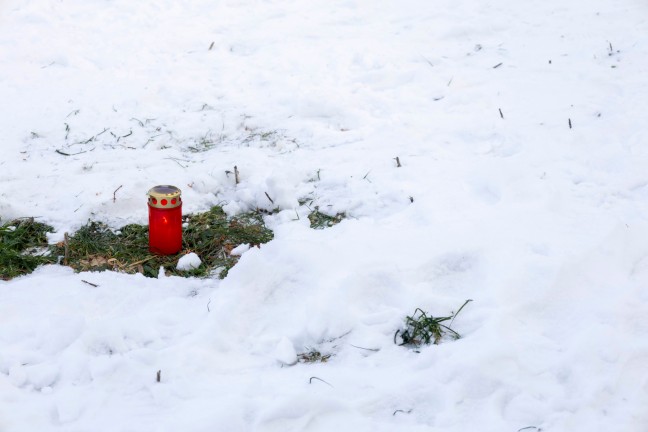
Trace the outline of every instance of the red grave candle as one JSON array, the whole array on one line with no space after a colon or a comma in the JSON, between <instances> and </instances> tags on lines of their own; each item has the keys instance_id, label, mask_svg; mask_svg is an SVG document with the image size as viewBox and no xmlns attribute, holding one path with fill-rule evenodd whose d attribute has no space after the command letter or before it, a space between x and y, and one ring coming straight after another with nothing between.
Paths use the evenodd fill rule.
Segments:
<instances>
[{"instance_id":1,"label":"red grave candle","mask_svg":"<svg viewBox=\"0 0 648 432\"><path fill-rule=\"evenodd\" d=\"M154 187L148 191L149 225L149 249L152 253L160 255L170 255L178 253L182 247L182 209L181 192L179 188L169 185L160 185Z\"/></svg>"}]
</instances>

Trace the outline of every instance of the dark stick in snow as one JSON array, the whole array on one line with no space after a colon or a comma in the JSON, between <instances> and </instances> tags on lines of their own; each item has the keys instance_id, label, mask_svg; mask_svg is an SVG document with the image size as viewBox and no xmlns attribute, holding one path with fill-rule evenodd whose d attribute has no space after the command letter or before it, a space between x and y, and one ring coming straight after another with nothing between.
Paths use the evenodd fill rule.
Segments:
<instances>
[{"instance_id":1,"label":"dark stick in snow","mask_svg":"<svg viewBox=\"0 0 648 432\"><path fill-rule=\"evenodd\" d=\"M334 387L331 384L325 381L320 378L314 376L309 379L309 384L312 384L312 380L315 379L320 381L332 387Z\"/></svg>"},{"instance_id":2,"label":"dark stick in snow","mask_svg":"<svg viewBox=\"0 0 648 432\"><path fill-rule=\"evenodd\" d=\"M123 186L124 185L120 185L113 193L113 203L117 202L116 201L116 192L120 190Z\"/></svg>"},{"instance_id":3,"label":"dark stick in snow","mask_svg":"<svg viewBox=\"0 0 648 432\"><path fill-rule=\"evenodd\" d=\"M267 192L264 192L266 196L273 205L274 205L274 202Z\"/></svg>"},{"instance_id":4,"label":"dark stick in snow","mask_svg":"<svg viewBox=\"0 0 648 432\"><path fill-rule=\"evenodd\" d=\"M68 266L69 248L69 237L67 232L65 232L64 235L64 265Z\"/></svg>"}]
</instances>

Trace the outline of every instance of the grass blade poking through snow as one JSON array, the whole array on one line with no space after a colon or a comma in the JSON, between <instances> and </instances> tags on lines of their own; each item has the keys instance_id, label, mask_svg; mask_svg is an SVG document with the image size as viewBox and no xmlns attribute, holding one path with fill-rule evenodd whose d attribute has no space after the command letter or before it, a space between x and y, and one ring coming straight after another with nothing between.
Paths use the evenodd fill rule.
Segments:
<instances>
[{"instance_id":1,"label":"grass blade poking through snow","mask_svg":"<svg viewBox=\"0 0 648 432\"><path fill-rule=\"evenodd\" d=\"M456 317L461 311L471 300L466 300L466 302L459 308L457 312L444 317L435 317L427 313L418 307L412 315L405 318L405 329L401 329L397 330L394 336L394 341L396 344L399 334L402 342L398 345L404 345L418 347L424 344L439 344L443 338L447 336L455 340L461 338L460 334L451 328L452 323ZM450 320L449 325L442 324Z\"/></svg>"}]
</instances>

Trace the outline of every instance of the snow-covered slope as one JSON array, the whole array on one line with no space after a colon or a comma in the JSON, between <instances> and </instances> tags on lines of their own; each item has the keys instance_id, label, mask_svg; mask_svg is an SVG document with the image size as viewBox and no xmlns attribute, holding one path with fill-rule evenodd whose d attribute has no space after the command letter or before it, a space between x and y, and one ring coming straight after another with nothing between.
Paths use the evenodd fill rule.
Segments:
<instances>
[{"instance_id":1,"label":"snow-covered slope","mask_svg":"<svg viewBox=\"0 0 648 432\"><path fill-rule=\"evenodd\" d=\"M323 1L124 1L8 0L0 3L0 219L34 215L58 228L52 242L93 218L115 226L147 220L145 192L156 183L181 187L187 213L220 204L231 214L258 207L283 210L267 219L276 236L269 244L247 251L225 280L145 277L107 273L75 273L63 267L45 266L31 275L0 284L0 431L328 431L519 431L648 430L648 134L644 104L648 97L648 6L636 0L608 1ZM473 299L452 325L464 338L414 351L393 344L393 333L417 306L439 316L457 309L467 299ZM329 213L345 212L349 217L333 229L310 230L303 199ZM287 365L286 359L313 348L332 355L327 363ZM234 184L234 165L240 172L241 184Z\"/></svg>"}]
</instances>

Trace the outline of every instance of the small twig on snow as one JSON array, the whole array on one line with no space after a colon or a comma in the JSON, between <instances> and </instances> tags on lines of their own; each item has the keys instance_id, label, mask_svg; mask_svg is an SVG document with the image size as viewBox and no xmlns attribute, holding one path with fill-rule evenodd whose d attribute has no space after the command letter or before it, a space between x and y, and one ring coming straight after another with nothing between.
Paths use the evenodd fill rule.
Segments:
<instances>
[{"instance_id":1,"label":"small twig on snow","mask_svg":"<svg viewBox=\"0 0 648 432\"><path fill-rule=\"evenodd\" d=\"M160 383L161 381L161 370L158 370L156 376L156 382Z\"/></svg>"},{"instance_id":2,"label":"small twig on snow","mask_svg":"<svg viewBox=\"0 0 648 432\"><path fill-rule=\"evenodd\" d=\"M398 412L403 413L408 414L412 412L412 409L407 410L407 411L398 409L394 411L393 416L395 416Z\"/></svg>"},{"instance_id":3,"label":"small twig on snow","mask_svg":"<svg viewBox=\"0 0 648 432\"><path fill-rule=\"evenodd\" d=\"M117 202L116 201L116 192L120 190L123 186L124 185L120 185L113 193L113 203Z\"/></svg>"},{"instance_id":4,"label":"small twig on snow","mask_svg":"<svg viewBox=\"0 0 648 432\"><path fill-rule=\"evenodd\" d=\"M87 284L93 287L99 287L99 285L89 282L85 280L81 280L82 282Z\"/></svg>"},{"instance_id":5,"label":"small twig on snow","mask_svg":"<svg viewBox=\"0 0 648 432\"><path fill-rule=\"evenodd\" d=\"M215 42L214 41L212 42L211 43L208 49L208 50L212 50L212 49L214 46Z\"/></svg>"},{"instance_id":6,"label":"small twig on snow","mask_svg":"<svg viewBox=\"0 0 648 432\"><path fill-rule=\"evenodd\" d=\"M329 342L329 343L342 338L348 335L353 331L351 330L348 331L338 336L325 340L322 341L324 342Z\"/></svg>"},{"instance_id":7,"label":"small twig on snow","mask_svg":"<svg viewBox=\"0 0 648 432\"><path fill-rule=\"evenodd\" d=\"M274 205L274 202L272 198L271 198L267 192L264 192L266 196L273 205Z\"/></svg>"},{"instance_id":8,"label":"small twig on snow","mask_svg":"<svg viewBox=\"0 0 648 432\"><path fill-rule=\"evenodd\" d=\"M177 159L172 157L168 157L163 159L171 160L175 162L180 166L185 169L188 167L183 165L179 162L179 160ZM188 161L183 160L183 161L188 162Z\"/></svg>"},{"instance_id":9,"label":"small twig on snow","mask_svg":"<svg viewBox=\"0 0 648 432\"><path fill-rule=\"evenodd\" d=\"M234 166L235 182L235 183L237 186L240 182L239 172L237 166Z\"/></svg>"},{"instance_id":10,"label":"small twig on snow","mask_svg":"<svg viewBox=\"0 0 648 432\"><path fill-rule=\"evenodd\" d=\"M501 108L498 108L499 112L501 118L504 119L504 116L502 111Z\"/></svg>"},{"instance_id":11,"label":"small twig on snow","mask_svg":"<svg viewBox=\"0 0 648 432\"><path fill-rule=\"evenodd\" d=\"M331 384L325 381L320 378L314 376L309 379L309 384L312 384L313 379L319 380L320 381L330 386L330 387L334 387Z\"/></svg>"},{"instance_id":12,"label":"small twig on snow","mask_svg":"<svg viewBox=\"0 0 648 432\"><path fill-rule=\"evenodd\" d=\"M394 158L397 164L397 168L398 168L402 167L399 157L396 157Z\"/></svg>"},{"instance_id":13,"label":"small twig on snow","mask_svg":"<svg viewBox=\"0 0 648 432\"><path fill-rule=\"evenodd\" d=\"M503 65L503 63L499 62L501 63L499 63L494 66L493 65L493 69L495 69Z\"/></svg>"},{"instance_id":14,"label":"small twig on snow","mask_svg":"<svg viewBox=\"0 0 648 432\"><path fill-rule=\"evenodd\" d=\"M369 351L376 352L380 351L380 349L378 348L374 349L370 348L366 348L358 346L356 346L352 344L349 345L355 348Z\"/></svg>"},{"instance_id":15,"label":"small twig on snow","mask_svg":"<svg viewBox=\"0 0 648 432\"><path fill-rule=\"evenodd\" d=\"M144 127L144 123L140 120L136 118L135 119L134 117L130 119L131 121L134 120L138 122L140 126L140 127Z\"/></svg>"},{"instance_id":16,"label":"small twig on snow","mask_svg":"<svg viewBox=\"0 0 648 432\"><path fill-rule=\"evenodd\" d=\"M64 235L64 259L63 263L67 266L68 265L69 249L69 237L67 232L65 232Z\"/></svg>"},{"instance_id":17,"label":"small twig on snow","mask_svg":"<svg viewBox=\"0 0 648 432\"><path fill-rule=\"evenodd\" d=\"M96 148L92 148L92 149L75 153L69 154L57 149L55 152L64 156L73 156L85 153L89 151L92 151Z\"/></svg>"},{"instance_id":18,"label":"small twig on snow","mask_svg":"<svg viewBox=\"0 0 648 432\"><path fill-rule=\"evenodd\" d=\"M94 139L95 138L101 135L109 130L109 128L104 128L104 130L96 135L95 135Z\"/></svg>"}]
</instances>

